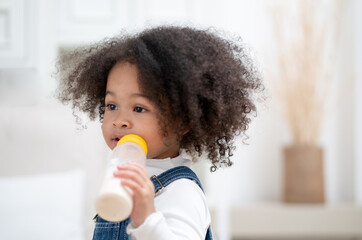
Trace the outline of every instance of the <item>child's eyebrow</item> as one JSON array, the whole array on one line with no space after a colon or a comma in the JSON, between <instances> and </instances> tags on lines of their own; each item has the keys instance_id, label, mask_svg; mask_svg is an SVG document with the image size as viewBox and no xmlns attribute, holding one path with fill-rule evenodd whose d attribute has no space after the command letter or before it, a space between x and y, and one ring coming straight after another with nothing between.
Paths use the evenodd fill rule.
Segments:
<instances>
[{"instance_id":1,"label":"child's eyebrow","mask_svg":"<svg viewBox=\"0 0 362 240\"><path fill-rule=\"evenodd\" d=\"M140 97L144 98L148 100L151 98L146 95L142 93L134 93L130 95L132 96L130 97ZM107 90L105 94L106 95L116 96L115 95L115 93L111 91Z\"/></svg>"},{"instance_id":2,"label":"child's eyebrow","mask_svg":"<svg viewBox=\"0 0 362 240\"><path fill-rule=\"evenodd\" d=\"M112 92L107 90L105 94L106 95L110 95L114 96L115 94Z\"/></svg>"},{"instance_id":3,"label":"child's eyebrow","mask_svg":"<svg viewBox=\"0 0 362 240\"><path fill-rule=\"evenodd\" d=\"M151 99L146 95L141 93L135 93L130 96L135 97L140 97L148 99L147 100Z\"/></svg>"}]
</instances>

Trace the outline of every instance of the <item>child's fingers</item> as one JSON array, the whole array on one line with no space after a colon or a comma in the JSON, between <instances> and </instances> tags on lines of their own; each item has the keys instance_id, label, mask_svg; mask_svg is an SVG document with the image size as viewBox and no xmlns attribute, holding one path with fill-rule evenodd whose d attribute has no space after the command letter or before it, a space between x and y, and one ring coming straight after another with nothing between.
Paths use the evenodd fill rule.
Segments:
<instances>
[{"instance_id":1,"label":"child's fingers","mask_svg":"<svg viewBox=\"0 0 362 240\"><path fill-rule=\"evenodd\" d=\"M154 190L151 188L154 186L151 186L148 184L141 186L136 182L129 179L122 179L121 184L124 186L128 187L132 190L134 195L138 196L139 198L144 200L150 198L150 197L153 198L154 196Z\"/></svg>"},{"instance_id":2,"label":"child's fingers","mask_svg":"<svg viewBox=\"0 0 362 240\"><path fill-rule=\"evenodd\" d=\"M117 169L120 170L120 174L127 172L125 171L130 171L135 173L139 175L142 179L144 181L150 180L149 179L148 174L146 168L142 165L135 163L131 163L132 162L119 166L117 166Z\"/></svg>"},{"instance_id":3,"label":"child's fingers","mask_svg":"<svg viewBox=\"0 0 362 240\"><path fill-rule=\"evenodd\" d=\"M142 165L136 164L126 164L124 165L119 167L120 170L115 172L113 176L121 178L123 182L125 178L126 179L133 181L139 185L138 187L141 188L145 188L152 189L153 185L148 176L147 170Z\"/></svg>"},{"instance_id":4,"label":"child's fingers","mask_svg":"<svg viewBox=\"0 0 362 240\"><path fill-rule=\"evenodd\" d=\"M139 184L138 184L135 182L131 180L127 179L122 179L121 184L122 185L131 189L133 193L137 192L137 188L138 189L140 188Z\"/></svg>"},{"instance_id":5,"label":"child's fingers","mask_svg":"<svg viewBox=\"0 0 362 240\"><path fill-rule=\"evenodd\" d=\"M123 170L125 171L116 172L115 175L116 176L120 178L121 178L122 181L120 182L126 181L124 180L132 181L138 185L139 187L143 187L144 184L145 186L145 181L143 177L139 174L136 172L128 170Z\"/></svg>"},{"instance_id":6,"label":"child's fingers","mask_svg":"<svg viewBox=\"0 0 362 240\"><path fill-rule=\"evenodd\" d=\"M143 172L143 173L147 172L145 166L138 163L132 162L128 162L122 165L117 165L117 168L120 169L127 169L125 168L132 169L138 169L138 170Z\"/></svg>"},{"instance_id":7,"label":"child's fingers","mask_svg":"<svg viewBox=\"0 0 362 240\"><path fill-rule=\"evenodd\" d=\"M142 165L134 163L129 163L121 166L117 166L118 171L113 174L121 179L121 185L128 188L132 190L133 194L133 199L134 207L132 211L131 218L136 224L138 226L143 223L146 218L155 211L154 204L154 186L152 182L149 178L146 168Z\"/></svg>"}]
</instances>

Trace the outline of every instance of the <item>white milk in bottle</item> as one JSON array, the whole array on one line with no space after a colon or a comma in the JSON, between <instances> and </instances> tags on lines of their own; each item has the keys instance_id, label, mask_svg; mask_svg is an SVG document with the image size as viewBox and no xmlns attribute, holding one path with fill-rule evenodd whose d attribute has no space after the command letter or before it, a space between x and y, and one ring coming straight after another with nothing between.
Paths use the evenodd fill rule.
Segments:
<instances>
[{"instance_id":1,"label":"white milk in bottle","mask_svg":"<svg viewBox=\"0 0 362 240\"><path fill-rule=\"evenodd\" d=\"M113 151L106 170L104 179L101 185L100 191L95 201L95 207L97 212L100 217L108 221L115 222L119 222L124 220L130 216L133 207L132 194L131 189L121 186L120 179L113 176L113 172L117 169L117 165L121 165L130 162L136 162L143 165L145 164L147 152L147 146L145 141L137 135L131 134L130 135L126 135L120 139Z\"/></svg>"}]
</instances>

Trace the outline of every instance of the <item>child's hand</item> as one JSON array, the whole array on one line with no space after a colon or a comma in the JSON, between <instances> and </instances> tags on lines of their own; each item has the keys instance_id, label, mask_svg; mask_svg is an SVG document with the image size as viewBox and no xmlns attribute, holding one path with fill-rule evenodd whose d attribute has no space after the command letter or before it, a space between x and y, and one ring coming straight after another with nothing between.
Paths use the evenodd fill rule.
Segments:
<instances>
[{"instance_id":1,"label":"child's hand","mask_svg":"<svg viewBox=\"0 0 362 240\"><path fill-rule=\"evenodd\" d=\"M149 215L155 212L154 203L154 186L152 182L149 178L146 168L140 164L130 162L123 165L117 167L118 171L114 171L114 176L121 178L121 183L122 185L130 188L133 192L133 209L131 215L132 220L137 227L140 226Z\"/></svg>"}]
</instances>

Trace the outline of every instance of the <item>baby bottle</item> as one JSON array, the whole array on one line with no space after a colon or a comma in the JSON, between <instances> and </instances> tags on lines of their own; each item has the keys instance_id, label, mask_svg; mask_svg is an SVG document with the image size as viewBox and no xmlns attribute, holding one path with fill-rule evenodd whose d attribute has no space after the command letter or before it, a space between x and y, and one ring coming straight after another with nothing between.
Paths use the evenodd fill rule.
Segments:
<instances>
[{"instance_id":1,"label":"baby bottle","mask_svg":"<svg viewBox=\"0 0 362 240\"><path fill-rule=\"evenodd\" d=\"M138 135L130 134L131 135L126 135L119 140L111 155L99 193L95 201L95 208L99 216L107 221L116 222L122 221L130 216L133 207L132 194L132 190L121 185L120 179L113 176L113 172L117 169L117 165L121 165L130 162L136 162L145 165L147 150L147 145L143 138L139 137Z\"/></svg>"}]
</instances>

